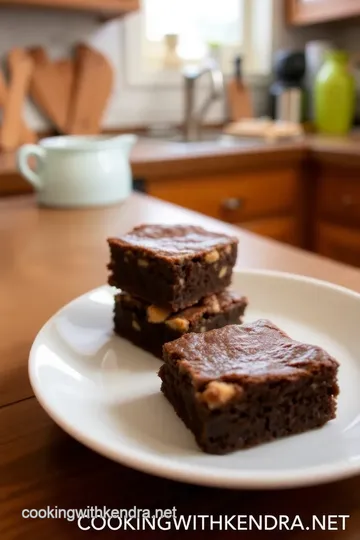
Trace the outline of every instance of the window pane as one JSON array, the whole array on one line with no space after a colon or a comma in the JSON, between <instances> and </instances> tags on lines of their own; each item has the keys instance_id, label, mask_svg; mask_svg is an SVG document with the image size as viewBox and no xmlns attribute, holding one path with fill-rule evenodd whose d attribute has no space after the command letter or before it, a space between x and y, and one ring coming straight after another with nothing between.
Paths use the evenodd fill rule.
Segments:
<instances>
[{"instance_id":1,"label":"window pane","mask_svg":"<svg viewBox=\"0 0 360 540\"><path fill-rule=\"evenodd\" d=\"M194 21L202 38L206 41L222 43L230 43L239 42L240 38L241 24L241 2L238 0L225 0L221 2L218 0L196 0L192 6Z\"/></svg>"},{"instance_id":2,"label":"window pane","mask_svg":"<svg viewBox=\"0 0 360 540\"><path fill-rule=\"evenodd\" d=\"M180 36L183 43L188 38L194 42L194 38L204 43L213 42L224 44L240 43L242 35L243 5L243 0L187 0L144 0L146 23L146 35L148 40L153 41L162 40L165 34L176 34Z\"/></svg>"},{"instance_id":3,"label":"window pane","mask_svg":"<svg viewBox=\"0 0 360 540\"><path fill-rule=\"evenodd\" d=\"M146 37L151 41L157 41L162 40L165 34L179 34L183 26L184 9L180 0L144 0L143 4L145 8L146 28ZM186 4L188 0L184 0L184 4Z\"/></svg>"}]
</instances>

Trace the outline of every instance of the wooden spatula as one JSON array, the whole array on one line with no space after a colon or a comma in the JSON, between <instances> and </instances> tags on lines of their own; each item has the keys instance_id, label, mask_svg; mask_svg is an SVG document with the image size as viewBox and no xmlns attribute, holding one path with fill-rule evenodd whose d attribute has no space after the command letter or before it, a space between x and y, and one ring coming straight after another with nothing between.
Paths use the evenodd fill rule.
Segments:
<instances>
[{"instance_id":1,"label":"wooden spatula","mask_svg":"<svg viewBox=\"0 0 360 540\"><path fill-rule=\"evenodd\" d=\"M24 49L16 48L9 52L8 60L10 76L10 80L7 92L3 114L2 130L0 136L0 144L3 150L7 151L16 149L21 143L24 126L22 116L24 102L29 88L33 67L33 61L29 54Z\"/></svg>"},{"instance_id":2,"label":"wooden spatula","mask_svg":"<svg viewBox=\"0 0 360 540\"><path fill-rule=\"evenodd\" d=\"M76 78L69 113L67 128L68 133L73 134L98 134L101 130L101 123L104 112L112 91L113 79L113 71L109 62L101 53L85 45L78 45L76 52Z\"/></svg>"},{"instance_id":3,"label":"wooden spatula","mask_svg":"<svg viewBox=\"0 0 360 540\"><path fill-rule=\"evenodd\" d=\"M37 140L37 135L31 129L26 126L25 121L22 120L20 130L20 139L19 144L35 143ZM8 91L7 84L3 74L0 70L0 110L4 109L8 95Z\"/></svg>"},{"instance_id":4,"label":"wooden spatula","mask_svg":"<svg viewBox=\"0 0 360 540\"><path fill-rule=\"evenodd\" d=\"M41 48L31 49L31 54L35 64L30 90L31 97L36 104L46 115L61 133L65 133L71 94L74 77L74 69L72 60L62 60L55 62L51 62L47 56L45 50Z\"/></svg>"}]
</instances>

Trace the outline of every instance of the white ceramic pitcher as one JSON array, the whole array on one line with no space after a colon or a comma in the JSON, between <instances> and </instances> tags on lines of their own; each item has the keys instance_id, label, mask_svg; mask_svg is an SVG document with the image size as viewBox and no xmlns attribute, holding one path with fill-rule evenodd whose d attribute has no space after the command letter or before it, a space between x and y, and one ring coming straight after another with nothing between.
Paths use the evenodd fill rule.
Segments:
<instances>
[{"instance_id":1,"label":"white ceramic pitcher","mask_svg":"<svg viewBox=\"0 0 360 540\"><path fill-rule=\"evenodd\" d=\"M54 207L78 207L114 204L123 201L130 195L132 188L132 176L129 155L132 148L137 139L136 135L127 134L113 136L109 135L91 136L61 136L42 139L37 145L24 145L18 150L17 157L18 167L21 173L36 189L39 204ZM28 161L30 157L35 157L37 162L36 171L30 167Z\"/></svg>"}]
</instances>

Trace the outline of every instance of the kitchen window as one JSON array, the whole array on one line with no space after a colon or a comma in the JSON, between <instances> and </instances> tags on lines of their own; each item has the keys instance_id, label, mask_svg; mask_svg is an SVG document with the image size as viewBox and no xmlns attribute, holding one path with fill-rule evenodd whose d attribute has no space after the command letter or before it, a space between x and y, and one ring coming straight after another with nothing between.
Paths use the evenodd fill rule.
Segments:
<instances>
[{"instance_id":1,"label":"kitchen window","mask_svg":"<svg viewBox=\"0 0 360 540\"><path fill-rule=\"evenodd\" d=\"M243 59L243 73L250 78L269 75L271 68L271 62L273 31L273 3L277 0L142 0L142 7L139 13L129 15L125 23L126 78L129 85L139 85L178 86L181 80L180 75L185 64L202 62L210 55L216 58L225 74L232 73L234 57L240 54Z\"/></svg>"}]
</instances>

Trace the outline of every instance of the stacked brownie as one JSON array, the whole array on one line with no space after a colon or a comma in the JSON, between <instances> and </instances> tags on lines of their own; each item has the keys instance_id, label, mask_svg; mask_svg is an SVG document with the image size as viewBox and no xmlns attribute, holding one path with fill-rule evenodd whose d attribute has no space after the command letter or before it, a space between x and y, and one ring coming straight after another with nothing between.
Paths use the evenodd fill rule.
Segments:
<instances>
[{"instance_id":1,"label":"stacked brownie","mask_svg":"<svg viewBox=\"0 0 360 540\"><path fill-rule=\"evenodd\" d=\"M270 321L262 319L245 325L242 318L248 304L247 298L230 290L232 275L238 252L238 239L192 226L141 225L120 238L108 239L111 254L109 284L120 290L115 298L114 327L116 333L163 360L158 373L162 392L181 420L193 434L200 449L210 454L224 454L323 426L335 417L339 390L337 379L339 363L319 346L297 342Z\"/></svg>"},{"instance_id":2,"label":"stacked brownie","mask_svg":"<svg viewBox=\"0 0 360 540\"><path fill-rule=\"evenodd\" d=\"M238 246L237 238L205 230L200 227L185 225L172 226L154 225L141 225L121 237L108 239L111 259L108 267L110 271L109 284L121 290L115 297L114 320L115 333L162 359L163 344L177 339L187 333L202 333L231 324L240 324L247 305L247 298L229 290L234 266L237 258Z\"/></svg>"}]
</instances>

